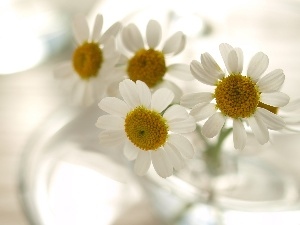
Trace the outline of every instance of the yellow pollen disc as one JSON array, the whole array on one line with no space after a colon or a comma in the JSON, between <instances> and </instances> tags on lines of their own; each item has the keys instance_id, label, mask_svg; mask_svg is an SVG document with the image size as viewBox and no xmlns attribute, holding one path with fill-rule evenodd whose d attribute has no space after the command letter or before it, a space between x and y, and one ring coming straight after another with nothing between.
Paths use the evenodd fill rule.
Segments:
<instances>
[{"instance_id":1,"label":"yellow pollen disc","mask_svg":"<svg viewBox=\"0 0 300 225\"><path fill-rule=\"evenodd\" d=\"M142 49L138 51L137 51L134 56L130 59L128 64L127 71L128 74L130 79L134 81L139 80L143 81L144 82L149 86L147 87L152 87L156 85L158 82L162 80L162 78L166 72L167 68L166 67L164 55L162 52L152 49L144 50L146 49Z\"/></svg>"},{"instance_id":2,"label":"yellow pollen disc","mask_svg":"<svg viewBox=\"0 0 300 225\"><path fill-rule=\"evenodd\" d=\"M259 102L258 104L258 108L259 107L266 109L271 112L275 114L277 114L278 110L278 107L271 106L261 102Z\"/></svg>"},{"instance_id":3,"label":"yellow pollen disc","mask_svg":"<svg viewBox=\"0 0 300 225\"><path fill-rule=\"evenodd\" d=\"M136 146L141 149L146 151L151 150L157 150L160 146L164 145L167 139L168 133L168 127L164 118L157 112L148 109L142 106L139 106L127 114L125 121L125 131L130 141Z\"/></svg>"},{"instance_id":4,"label":"yellow pollen disc","mask_svg":"<svg viewBox=\"0 0 300 225\"><path fill-rule=\"evenodd\" d=\"M239 118L243 118L250 117L255 111L257 107L259 102L260 94L256 85L249 77L243 76L240 74L233 74L224 78L218 83L214 94L216 101L216 107L225 115L235 119Z\"/></svg>"},{"instance_id":5,"label":"yellow pollen disc","mask_svg":"<svg viewBox=\"0 0 300 225\"><path fill-rule=\"evenodd\" d=\"M101 67L103 60L103 55L98 43L90 43L86 42L79 46L75 49L75 50L73 54L73 61L72 59L74 69L79 75L82 79L88 79L91 77L95 77Z\"/></svg>"}]
</instances>

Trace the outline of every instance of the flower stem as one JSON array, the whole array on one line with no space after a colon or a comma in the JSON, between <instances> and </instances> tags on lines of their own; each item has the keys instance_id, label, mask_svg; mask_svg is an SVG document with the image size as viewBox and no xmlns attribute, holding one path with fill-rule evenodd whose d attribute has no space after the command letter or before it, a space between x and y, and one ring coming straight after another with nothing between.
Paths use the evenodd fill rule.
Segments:
<instances>
[{"instance_id":1,"label":"flower stem","mask_svg":"<svg viewBox=\"0 0 300 225\"><path fill-rule=\"evenodd\" d=\"M205 162L207 169L208 173L213 177L220 175L222 172L222 155L221 155L224 142L228 136L232 132L232 128L222 128L218 137L217 141L213 143L209 143L207 139L201 135L201 126L197 126L197 131L205 144L205 149L203 153L203 158ZM222 224L222 217L221 210L215 201L215 192L214 187L209 185L208 190L207 188L208 195L207 199L203 200L203 199L196 200L192 202L187 202L174 216L170 221L170 225L180 224L180 222L187 214L193 207L200 203L205 204L213 210L215 214L217 224Z\"/></svg>"},{"instance_id":2,"label":"flower stem","mask_svg":"<svg viewBox=\"0 0 300 225\"><path fill-rule=\"evenodd\" d=\"M207 142L206 143L206 148L203 154L204 159L206 163L208 171L212 174L210 175L218 175L222 166L222 161L221 156L222 146L224 141L227 137L232 131L232 128L227 128L229 129L223 128L220 132L217 142L212 144Z\"/></svg>"}]
</instances>

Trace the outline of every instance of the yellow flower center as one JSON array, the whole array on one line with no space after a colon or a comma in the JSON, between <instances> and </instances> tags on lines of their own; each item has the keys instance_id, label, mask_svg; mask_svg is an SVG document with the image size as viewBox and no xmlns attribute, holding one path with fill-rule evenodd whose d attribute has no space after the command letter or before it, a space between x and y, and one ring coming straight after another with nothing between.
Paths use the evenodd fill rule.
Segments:
<instances>
[{"instance_id":1,"label":"yellow flower center","mask_svg":"<svg viewBox=\"0 0 300 225\"><path fill-rule=\"evenodd\" d=\"M243 118L250 117L255 111L257 107L259 102L260 94L256 85L249 77L243 76L240 74L232 74L229 76L224 78L218 82L214 95L216 100L216 107L225 115L235 119L239 118Z\"/></svg>"},{"instance_id":2,"label":"yellow flower center","mask_svg":"<svg viewBox=\"0 0 300 225\"><path fill-rule=\"evenodd\" d=\"M156 85L158 82L162 80L162 78L166 72L167 68L166 67L164 55L162 52L152 49L144 50L146 49L142 49L138 51L137 51L134 56L130 59L128 64L127 71L128 74L130 79L134 81L139 80L143 81L144 82L149 86L147 87L152 87Z\"/></svg>"},{"instance_id":3,"label":"yellow flower center","mask_svg":"<svg viewBox=\"0 0 300 225\"><path fill-rule=\"evenodd\" d=\"M278 107L271 106L261 102L259 102L258 104L258 108L259 107L266 109L271 112L275 114L279 113L278 112Z\"/></svg>"},{"instance_id":4,"label":"yellow flower center","mask_svg":"<svg viewBox=\"0 0 300 225\"><path fill-rule=\"evenodd\" d=\"M150 110L142 106L139 106L127 114L125 121L125 131L130 141L136 146L141 149L146 151L151 150L155 150L161 146L165 144L168 136L168 127L166 123L166 120L162 117L160 113Z\"/></svg>"},{"instance_id":5,"label":"yellow flower center","mask_svg":"<svg viewBox=\"0 0 300 225\"><path fill-rule=\"evenodd\" d=\"M79 75L82 79L89 79L89 78L97 76L98 71L101 67L103 60L103 55L98 43L90 43L86 42L79 46L78 46L75 50L73 54L73 66L75 70Z\"/></svg>"}]
</instances>

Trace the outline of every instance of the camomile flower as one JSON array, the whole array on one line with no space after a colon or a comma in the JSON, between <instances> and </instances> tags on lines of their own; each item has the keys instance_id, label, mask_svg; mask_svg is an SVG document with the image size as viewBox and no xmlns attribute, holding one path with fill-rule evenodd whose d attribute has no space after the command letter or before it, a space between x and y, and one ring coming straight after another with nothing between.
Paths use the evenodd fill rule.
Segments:
<instances>
[{"instance_id":1,"label":"camomile flower","mask_svg":"<svg viewBox=\"0 0 300 225\"><path fill-rule=\"evenodd\" d=\"M163 43L161 43L162 35L162 26L155 20L150 20L147 25L146 30L146 38L145 42L141 33L135 24L130 24L125 27L124 28L121 34L122 42L124 46L130 53L128 57L124 55L122 63L126 65L126 76L130 79L134 81L140 80L146 83L148 87L155 90L161 87L168 87L175 93L175 97L181 96L181 90L174 83L169 80L165 79L166 73L182 80L190 80L193 78L190 73L188 64L178 63L169 63L170 57L174 56L183 51L186 43L186 36L180 31L176 32Z\"/></svg>"},{"instance_id":2,"label":"camomile flower","mask_svg":"<svg viewBox=\"0 0 300 225\"><path fill-rule=\"evenodd\" d=\"M61 64L54 72L55 77L59 78L64 86L71 92L75 104L87 106L91 104L105 95L109 88L111 83L121 81L121 75L120 78L114 68L119 59L120 54L117 52L115 44L115 38L114 38L121 28L121 23L117 22L110 27L107 31L102 34L103 16L99 15L96 16L94 26L91 32L89 32L89 28L86 20L81 14L75 17L73 24L73 31L77 46L73 53L72 60Z\"/></svg>"},{"instance_id":3,"label":"camomile flower","mask_svg":"<svg viewBox=\"0 0 300 225\"><path fill-rule=\"evenodd\" d=\"M136 83L129 79L126 79L119 83L119 90L123 100L113 97L106 97L101 100L99 104L100 109L110 114L100 116L96 124L98 128L104 129L100 134L100 141L104 146L117 147L121 145L128 160L135 160L134 167L135 173L141 176L146 174L152 162L154 168L160 177L165 178L172 175L174 169L178 170L183 167L185 158L192 158L194 154L194 150L192 145L188 139L181 134L194 131L196 126L194 118L188 114L185 108L179 105L170 105L175 95L169 89L165 88L158 89L152 94L149 88L144 82L137 80Z\"/></svg>"},{"instance_id":4,"label":"camomile flower","mask_svg":"<svg viewBox=\"0 0 300 225\"><path fill-rule=\"evenodd\" d=\"M217 135L220 131L229 117L233 122L233 140L235 149L244 149L246 142L246 133L245 124L250 127L254 135L260 144L264 144L269 141L269 129L274 130L278 130L284 127L284 120L279 116L260 106L260 102L275 107L284 107L289 101L289 97L285 94L279 91L284 81L285 77L281 69L277 69L261 77L268 67L269 59L264 53L259 52L254 55L249 64L246 75L242 75L243 69L243 51L239 48L234 48L228 44L220 44L220 51L228 73L227 76L208 52L201 55L201 62L195 60L191 62L190 68L191 72L198 81L208 85L215 86L214 92L191 93L182 96L181 105L192 108L190 114L194 116L198 122L207 118L202 128L202 134L206 137L211 138Z\"/></svg>"}]
</instances>

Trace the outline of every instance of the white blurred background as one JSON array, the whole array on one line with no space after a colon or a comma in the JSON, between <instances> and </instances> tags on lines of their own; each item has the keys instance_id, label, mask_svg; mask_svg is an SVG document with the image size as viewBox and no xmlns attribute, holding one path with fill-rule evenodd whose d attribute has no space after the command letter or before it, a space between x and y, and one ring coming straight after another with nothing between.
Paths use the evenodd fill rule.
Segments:
<instances>
[{"instance_id":1,"label":"white blurred background","mask_svg":"<svg viewBox=\"0 0 300 225\"><path fill-rule=\"evenodd\" d=\"M167 28L163 30L168 34L181 29L189 35L189 43L184 56L187 63L192 59L198 59L201 53L207 51L217 58L219 57L218 46L220 42L227 42L235 46L241 47L245 53L245 63L255 52L262 51L268 55L270 60L269 71L280 67L285 71L286 81L283 91L292 96L298 97L300 80L299 76L300 66L300 2L296 0L266 0L258 1L238 0L182 1L154 0L150 1L136 0L76 0L1 0L0 5L0 156L0 225L30 225L20 205L18 189L18 172L21 153L31 134L49 116L58 108L65 104L66 98L53 76L52 71L55 65L71 57L73 46L73 41L71 32L71 18L77 13L85 13L91 23L98 12L104 15L104 25L108 26L119 19L125 24L129 22L135 22L142 26L149 19L161 19ZM109 222L97 223L102 225L111 224L113 220L118 224L158 224L157 219L146 203L137 201L132 210L120 218L112 218ZM94 172L83 170L65 165L63 172L57 178L57 182L52 191L58 194L51 201L59 201L60 196L66 197L69 189L61 189L67 184L63 176L70 177L75 192L82 178L86 183L93 182L85 175L89 173L92 180ZM83 199L78 204L89 205ZM97 185L101 186L103 180L97 180ZM92 195L97 192L96 188L88 194ZM93 224L93 222L83 223L76 224Z\"/></svg>"}]
</instances>

